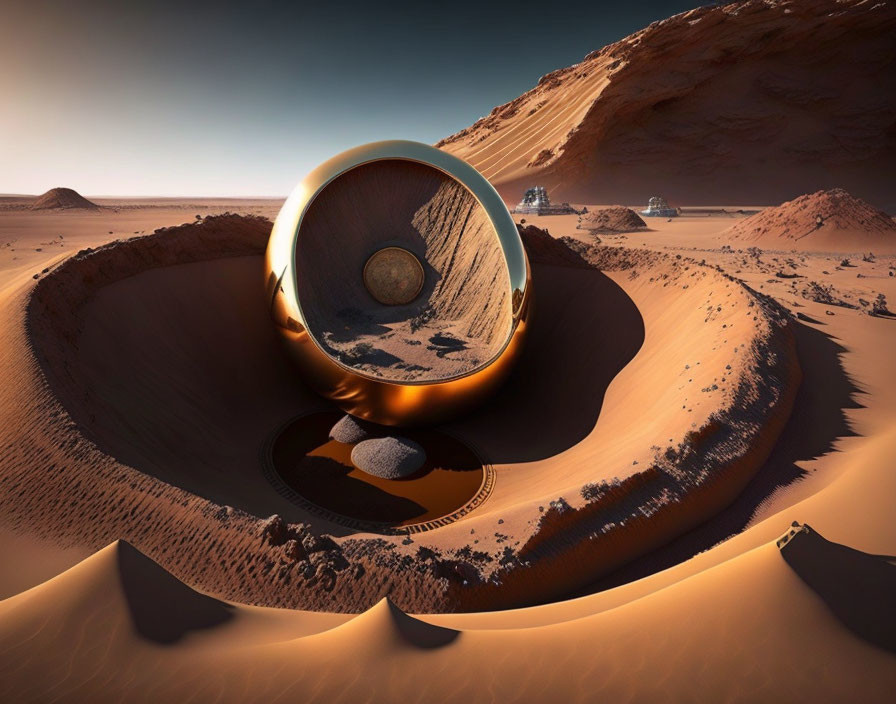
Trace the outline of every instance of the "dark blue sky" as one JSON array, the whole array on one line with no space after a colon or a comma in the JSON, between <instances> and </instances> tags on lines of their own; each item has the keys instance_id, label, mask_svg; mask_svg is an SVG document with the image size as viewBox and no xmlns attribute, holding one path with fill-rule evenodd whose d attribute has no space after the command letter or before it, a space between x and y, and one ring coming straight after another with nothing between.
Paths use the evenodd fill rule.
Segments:
<instances>
[{"instance_id":1,"label":"dark blue sky","mask_svg":"<svg viewBox=\"0 0 896 704\"><path fill-rule=\"evenodd\" d=\"M528 2L303 3L299 2L209 3L7 0L0 29L0 89L5 99L0 111L0 192L37 193L62 184L90 195L285 195L313 166L339 151L369 141L398 137L431 143L468 125L498 105L531 88L544 73L580 61L584 55L660 19L701 4L693 2L591 2L579 9L568 3Z\"/></svg>"}]
</instances>

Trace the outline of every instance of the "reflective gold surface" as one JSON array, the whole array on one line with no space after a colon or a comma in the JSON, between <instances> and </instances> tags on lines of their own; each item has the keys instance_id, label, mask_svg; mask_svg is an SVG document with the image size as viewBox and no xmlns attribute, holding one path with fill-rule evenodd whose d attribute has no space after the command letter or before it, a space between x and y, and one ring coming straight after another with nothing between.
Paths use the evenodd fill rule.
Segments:
<instances>
[{"instance_id":1,"label":"reflective gold surface","mask_svg":"<svg viewBox=\"0 0 896 704\"><path fill-rule=\"evenodd\" d=\"M388 141L365 145L337 155L311 172L287 199L275 222L266 253L266 286L272 316L291 354L309 384L319 393L354 415L387 425L416 425L436 422L471 407L489 395L507 375L523 341L530 304L531 277L527 258L515 225L501 198L490 184L466 162L425 144L403 141ZM296 244L301 234L302 220L313 200L338 176L360 165L386 159L416 162L437 169L464 186L484 209L493 226L504 257L511 289L512 323L506 339L496 355L471 371L458 377L433 381L394 382L381 379L342 363L326 352L309 331L299 298L296 277Z\"/></svg>"}]
</instances>

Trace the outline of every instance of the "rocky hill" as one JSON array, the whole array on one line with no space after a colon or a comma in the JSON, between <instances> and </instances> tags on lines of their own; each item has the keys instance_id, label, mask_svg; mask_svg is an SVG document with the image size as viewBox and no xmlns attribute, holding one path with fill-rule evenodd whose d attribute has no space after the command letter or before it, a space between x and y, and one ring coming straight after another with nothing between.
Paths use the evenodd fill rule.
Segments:
<instances>
[{"instance_id":1,"label":"rocky hill","mask_svg":"<svg viewBox=\"0 0 896 704\"><path fill-rule=\"evenodd\" d=\"M896 222L888 215L839 188L800 196L779 206L766 209L737 223L720 236L727 241L738 240L758 246L771 248L824 249L836 251L857 251L896 252Z\"/></svg>"},{"instance_id":2,"label":"rocky hill","mask_svg":"<svg viewBox=\"0 0 896 704\"><path fill-rule=\"evenodd\" d=\"M581 63L545 75L534 88L437 145L469 161L489 178L508 201L516 201L525 188L537 183L545 186L556 201L640 204L656 193L686 204L774 204L814 190L841 186L883 208L894 204L896 149L896 9L892 1L834 0L751 0L722 6L706 6L663 20L587 56Z\"/></svg>"}]
</instances>

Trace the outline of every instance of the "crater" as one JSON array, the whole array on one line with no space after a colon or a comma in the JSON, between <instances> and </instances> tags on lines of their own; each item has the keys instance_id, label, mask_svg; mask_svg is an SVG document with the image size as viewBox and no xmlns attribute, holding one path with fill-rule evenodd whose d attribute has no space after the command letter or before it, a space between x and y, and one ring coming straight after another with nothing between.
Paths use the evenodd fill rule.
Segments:
<instances>
[{"instance_id":1,"label":"crater","mask_svg":"<svg viewBox=\"0 0 896 704\"><path fill-rule=\"evenodd\" d=\"M525 350L505 387L474 413L430 432L476 451L464 481L386 497L375 483L330 471L346 459L331 447L319 453L330 472L328 480L297 474L293 463L326 447L335 409L306 388L281 349L267 314L262 285L262 257L270 222L226 215L78 253L39 280L27 304L30 341L45 381L20 382L36 389L20 446L27 449L14 510L25 521L40 516L41 530L77 543L104 545L121 536L202 591L249 603L338 611L366 609L386 594L404 609L425 612L505 608L565 597L724 512L762 466L790 413L800 376L790 319L776 304L712 268L652 252L560 242L533 227L522 230L538 295ZM301 500L267 479L265 459L273 432L308 414L320 414L322 431L279 436L277 475ZM296 542L326 545L324 562L294 561ZM485 467L494 472L485 500L476 500Z\"/></svg>"}]
</instances>

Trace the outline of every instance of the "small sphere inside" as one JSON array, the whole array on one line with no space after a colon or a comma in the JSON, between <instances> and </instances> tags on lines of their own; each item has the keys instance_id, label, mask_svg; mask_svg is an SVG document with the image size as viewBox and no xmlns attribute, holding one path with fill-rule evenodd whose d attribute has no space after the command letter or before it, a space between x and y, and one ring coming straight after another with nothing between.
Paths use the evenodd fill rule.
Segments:
<instances>
[{"instance_id":1,"label":"small sphere inside","mask_svg":"<svg viewBox=\"0 0 896 704\"><path fill-rule=\"evenodd\" d=\"M367 260L363 272L364 284L370 294L380 303L386 305L405 305L413 301L421 291L424 281L424 271L422 265L416 256L408 250L398 247L387 247L376 252Z\"/></svg>"}]
</instances>

